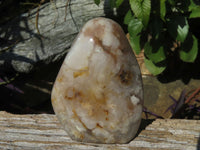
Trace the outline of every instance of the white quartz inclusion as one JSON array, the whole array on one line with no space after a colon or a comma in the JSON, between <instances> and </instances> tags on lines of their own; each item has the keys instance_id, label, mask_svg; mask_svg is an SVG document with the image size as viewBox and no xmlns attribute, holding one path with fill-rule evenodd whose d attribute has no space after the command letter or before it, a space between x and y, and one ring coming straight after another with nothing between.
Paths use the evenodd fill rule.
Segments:
<instances>
[{"instance_id":1,"label":"white quartz inclusion","mask_svg":"<svg viewBox=\"0 0 200 150\"><path fill-rule=\"evenodd\" d=\"M78 35L65 59L54 84L52 92L52 105L57 116L64 128L72 139L83 142L106 143L128 143L135 135L140 125L143 101L143 93L141 76L138 64L124 33L120 26L115 22L109 19L103 18L95 18L86 23Z\"/></svg>"}]
</instances>

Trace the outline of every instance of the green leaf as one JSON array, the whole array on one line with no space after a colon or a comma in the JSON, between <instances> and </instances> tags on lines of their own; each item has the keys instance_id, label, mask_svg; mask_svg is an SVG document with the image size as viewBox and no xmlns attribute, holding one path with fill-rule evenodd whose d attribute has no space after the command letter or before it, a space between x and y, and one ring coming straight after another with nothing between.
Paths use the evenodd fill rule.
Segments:
<instances>
[{"instance_id":1,"label":"green leaf","mask_svg":"<svg viewBox=\"0 0 200 150\"><path fill-rule=\"evenodd\" d=\"M194 0L190 0L189 12L190 11L191 12L189 18L196 18L200 17L200 5L195 4L193 1Z\"/></svg>"},{"instance_id":2,"label":"green leaf","mask_svg":"<svg viewBox=\"0 0 200 150\"><path fill-rule=\"evenodd\" d=\"M94 0L95 4L98 5L100 4L100 0Z\"/></svg>"},{"instance_id":3,"label":"green leaf","mask_svg":"<svg viewBox=\"0 0 200 150\"><path fill-rule=\"evenodd\" d=\"M132 49L137 53L135 54L139 54L140 50L141 52L140 41L140 34L143 28L143 25L141 21L137 19L133 18L132 18L129 23L128 26L128 30L130 37L130 42Z\"/></svg>"},{"instance_id":4,"label":"green leaf","mask_svg":"<svg viewBox=\"0 0 200 150\"><path fill-rule=\"evenodd\" d=\"M128 25L131 20L133 16L132 15L131 10L129 10L126 14L124 18L124 24Z\"/></svg>"},{"instance_id":5,"label":"green leaf","mask_svg":"<svg viewBox=\"0 0 200 150\"><path fill-rule=\"evenodd\" d=\"M144 47L144 51L145 55L146 56L154 63L158 63L165 60L166 58L165 52L163 46L161 46L161 44L154 42L156 43L152 44L149 42L147 42Z\"/></svg>"},{"instance_id":6,"label":"green leaf","mask_svg":"<svg viewBox=\"0 0 200 150\"><path fill-rule=\"evenodd\" d=\"M187 36L189 31L189 27L186 17L180 16L174 16L171 18L170 19L168 23L168 30L170 34L174 39L175 40L182 42L184 42L184 40L185 40Z\"/></svg>"},{"instance_id":7,"label":"green leaf","mask_svg":"<svg viewBox=\"0 0 200 150\"><path fill-rule=\"evenodd\" d=\"M168 0L168 1L170 5L175 6L176 2L175 4L175 0Z\"/></svg>"},{"instance_id":8,"label":"green leaf","mask_svg":"<svg viewBox=\"0 0 200 150\"><path fill-rule=\"evenodd\" d=\"M140 36L134 35L135 36L130 36L130 37L129 41L130 39L130 44L134 52L138 55L139 54L141 50L140 43Z\"/></svg>"},{"instance_id":9,"label":"green leaf","mask_svg":"<svg viewBox=\"0 0 200 150\"><path fill-rule=\"evenodd\" d=\"M151 60L144 58L144 62L146 67L153 75L157 75L162 73L166 68L166 63L164 62L158 65L153 63Z\"/></svg>"},{"instance_id":10,"label":"green leaf","mask_svg":"<svg viewBox=\"0 0 200 150\"><path fill-rule=\"evenodd\" d=\"M189 35L185 41L181 46L181 48L179 52L180 58L182 60L185 62L194 62L197 56L198 52L198 42L196 38L196 37L191 34L189 34Z\"/></svg>"},{"instance_id":11,"label":"green leaf","mask_svg":"<svg viewBox=\"0 0 200 150\"><path fill-rule=\"evenodd\" d=\"M125 0L116 0L116 7L119 8L119 7L123 2Z\"/></svg>"},{"instance_id":12,"label":"green leaf","mask_svg":"<svg viewBox=\"0 0 200 150\"><path fill-rule=\"evenodd\" d=\"M143 25L141 21L137 19L133 18L132 18L129 23L128 26L128 31L130 35L130 36L134 36L139 34L142 30L143 29Z\"/></svg>"},{"instance_id":13,"label":"green leaf","mask_svg":"<svg viewBox=\"0 0 200 150\"><path fill-rule=\"evenodd\" d=\"M167 0L160 0L160 16L163 21L165 21L166 9L165 1Z\"/></svg>"},{"instance_id":14,"label":"green leaf","mask_svg":"<svg viewBox=\"0 0 200 150\"><path fill-rule=\"evenodd\" d=\"M195 3L200 3L195 0L197 2L195 2L192 0L190 0L190 4L188 8L190 12L191 10L192 12L192 10L197 8L200 7L200 5Z\"/></svg>"},{"instance_id":15,"label":"green leaf","mask_svg":"<svg viewBox=\"0 0 200 150\"><path fill-rule=\"evenodd\" d=\"M196 9L193 9L191 13L190 14L189 18L200 18L200 7Z\"/></svg>"},{"instance_id":16,"label":"green leaf","mask_svg":"<svg viewBox=\"0 0 200 150\"><path fill-rule=\"evenodd\" d=\"M196 4L192 1L194 0L190 0L189 11L192 11L192 9L196 8Z\"/></svg>"},{"instance_id":17,"label":"green leaf","mask_svg":"<svg viewBox=\"0 0 200 150\"><path fill-rule=\"evenodd\" d=\"M144 25L144 26L148 26L147 25L149 21L151 8L151 0L129 0L131 7L132 10L137 18L141 20Z\"/></svg>"},{"instance_id":18,"label":"green leaf","mask_svg":"<svg viewBox=\"0 0 200 150\"><path fill-rule=\"evenodd\" d=\"M184 42L184 41L186 38L189 31L189 26L187 21L185 17L185 23L182 27L182 25L178 25L177 33L178 31L177 40L183 42Z\"/></svg>"}]
</instances>

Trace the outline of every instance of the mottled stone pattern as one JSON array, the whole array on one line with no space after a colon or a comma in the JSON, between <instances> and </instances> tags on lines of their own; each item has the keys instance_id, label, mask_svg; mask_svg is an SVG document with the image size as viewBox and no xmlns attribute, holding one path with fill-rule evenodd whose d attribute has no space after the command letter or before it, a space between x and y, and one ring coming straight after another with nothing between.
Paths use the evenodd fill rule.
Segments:
<instances>
[{"instance_id":1,"label":"mottled stone pattern","mask_svg":"<svg viewBox=\"0 0 200 150\"><path fill-rule=\"evenodd\" d=\"M52 105L57 116L64 128L72 139L84 142L107 143L127 143L135 136L140 124L143 101L143 93L141 75L136 59L121 27L115 22L109 19L103 18L95 18L86 23L77 37L63 63L59 72L52 91Z\"/></svg>"}]
</instances>

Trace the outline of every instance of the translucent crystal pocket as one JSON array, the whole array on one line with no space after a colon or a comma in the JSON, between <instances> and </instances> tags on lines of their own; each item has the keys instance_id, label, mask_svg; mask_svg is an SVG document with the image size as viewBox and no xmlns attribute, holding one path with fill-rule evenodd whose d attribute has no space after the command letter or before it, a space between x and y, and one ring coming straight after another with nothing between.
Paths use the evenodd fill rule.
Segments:
<instances>
[{"instance_id":1,"label":"translucent crystal pocket","mask_svg":"<svg viewBox=\"0 0 200 150\"><path fill-rule=\"evenodd\" d=\"M136 59L123 31L117 23L109 19L103 18L96 18L89 21L85 24L75 40L61 67L53 87L52 94L52 105L57 116L62 125L72 139L77 141L99 143L126 143L133 139L139 127L141 119L143 100L143 96L142 81L139 67L137 63Z\"/></svg>"}]
</instances>

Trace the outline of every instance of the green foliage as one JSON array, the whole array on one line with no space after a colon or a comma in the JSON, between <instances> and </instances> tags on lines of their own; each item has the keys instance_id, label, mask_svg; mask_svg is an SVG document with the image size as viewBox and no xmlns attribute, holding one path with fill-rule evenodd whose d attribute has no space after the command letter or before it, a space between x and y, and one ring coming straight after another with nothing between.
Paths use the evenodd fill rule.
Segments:
<instances>
[{"instance_id":1,"label":"green foliage","mask_svg":"<svg viewBox=\"0 0 200 150\"><path fill-rule=\"evenodd\" d=\"M165 62L162 64L157 64L153 63L150 59L146 59L145 57L144 61L145 65L148 69L153 75L157 75L163 72L166 68Z\"/></svg>"},{"instance_id":2,"label":"green foliage","mask_svg":"<svg viewBox=\"0 0 200 150\"><path fill-rule=\"evenodd\" d=\"M186 62L194 62L198 53L198 42L196 38L196 37L191 34L189 34L184 43L182 43L181 47L179 52L180 56L181 59Z\"/></svg>"},{"instance_id":3,"label":"green foliage","mask_svg":"<svg viewBox=\"0 0 200 150\"><path fill-rule=\"evenodd\" d=\"M98 5L100 4L100 0L94 0L95 4Z\"/></svg>"},{"instance_id":4,"label":"green foliage","mask_svg":"<svg viewBox=\"0 0 200 150\"><path fill-rule=\"evenodd\" d=\"M128 31L130 35L130 43L132 47L138 55L141 50L140 43L140 36L141 36L140 34L142 30L143 26L142 22L140 20L133 18L132 18L128 24Z\"/></svg>"},{"instance_id":5,"label":"green foliage","mask_svg":"<svg viewBox=\"0 0 200 150\"><path fill-rule=\"evenodd\" d=\"M151 0L129 0L131 8L135 16L136 17L144 23L142 24L146 27L148 23L150 16L151 4Z\"/></svg>"},{"instance_id":6,"label":"green foliage","mask_svg":"<svg viewBox=\"0 0 200 150\"><path fill-rule=\"evenodd\" d=\"M164 49L164 47L163 46L159 44L159 41L155 41L156 43L147 42L144 47L145 56L149 59L154 63L155 63L155 64L163 61L166 60L166 55Z\"/></svg>"},{"instance_id":7,"label":"green foliage","mask_svg":"<svg viewBox=\"0 0 200 150\"><path fill-rule=\"evenodd\" d=\"M116 7L118 8L123 2L125 0L116 0L115 4L116 2Z\"/></svg>"},{"instance_id":8,"label":"green foliage","mask_svg":"<svg viewBox=\"0 0 200 150\"><path fill-rule=\"evenodd\" d=\"M172 16L167 23L168 31L174 40L181 41L179 42L184 42L184 40L185 40L187 36L189 31L189 27L186 17L182 16Z\"/></svg>"},{"instance_id":9,"label":"green foliage","mask_svg":"<svg viewBox=\"0 0 200 150\"><path fill-rule=\"evenodd\" d=\"M109 0L109 3L111 8L115 8L115 7L118 8L122 4L124 0ZM94 0L94 1L98 1L98 0ZM99 1L100 1L100 0Z\"/></svg>"},{"instance_id":10,"label":"green foliage","mask_svg":"<svg viewBox=\"0 0 200 150\"><path fill-rule=\"evenodd\" d=\"M144 61L147 68L153 75L157 75L163 72L167 67L168 62L170 61L171 55L176 56L177 52L179 54L179 58L184 62L194 62L197 56L198 52L198 40L190 31L189 19L194 18L200 18L200 2L193 0L129 0L130 9L127 13L124 18L124 24L128 25L128 30L130 37L130 43L134 51L138 54L140 53L141 49L144 49L145 59ZM124 0L110 0L110 6L118 8L122 4Z\"/></svg>"},{"instance_id":11,"label":"green foliage","mask_svg":"<svg viewBox=\"0 0 200 150\"><path fill-rule=\"evenodd\" d=\"M191 4L189 6L189 11L191 12L189 18L195 18L200 17L200 4L198 1L198 5L196 4L197 2L195 4L193 0L190 0Z\"/></svg>"},{"instance_id":12,"label":"green foliage","mask_svg":"<svg viewBox=\"0 0 200 150\"><path fill-rule=\"evenodd\" d=\"M164 21L165 21L166 9L166 5L165 4L166 0L160 0L160 18Z\"/></svg>"},{"instance_id":13,"label":"green foliage","mask_svg":"<svg viewBox=\"0 0 200 150\"><path fill-rule=\"evenodd\" d=\"M126 14L124 18L124 24L128 25L130 21L131 21L133 17L132 18L132 13L130 9Z\"/></svg>"}]
</instances>

